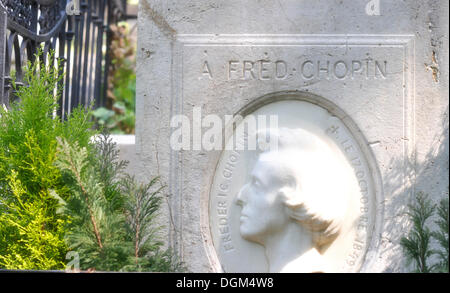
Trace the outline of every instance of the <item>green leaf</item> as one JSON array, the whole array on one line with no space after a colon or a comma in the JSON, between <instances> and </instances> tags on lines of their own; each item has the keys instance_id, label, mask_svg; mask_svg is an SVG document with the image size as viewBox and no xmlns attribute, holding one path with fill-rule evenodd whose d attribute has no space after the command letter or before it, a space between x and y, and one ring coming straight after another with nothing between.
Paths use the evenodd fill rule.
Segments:
<instances>
[{"instance_id":1,"label":"green leaf","mask_svg":"<svg viewBox=\"0 0 450 293\"><path fill-rule=\"evenodd\" d=\"M103 107L101 107L93 111L93 116L105 122L109 119L114 116L115 112L111 110L107 109Z\"/></svg>"},{"instance_id":2,"label":"green leaf","mask_svg":"<svg viewBox=\"0 0 450 293\"><path fill-rule=\"evenodd\" d=\"M113 108L115 108L122 111L125 111L126 107L124 102L119 101L119 102L114 103Z\"/></svg>"}]
</instances>

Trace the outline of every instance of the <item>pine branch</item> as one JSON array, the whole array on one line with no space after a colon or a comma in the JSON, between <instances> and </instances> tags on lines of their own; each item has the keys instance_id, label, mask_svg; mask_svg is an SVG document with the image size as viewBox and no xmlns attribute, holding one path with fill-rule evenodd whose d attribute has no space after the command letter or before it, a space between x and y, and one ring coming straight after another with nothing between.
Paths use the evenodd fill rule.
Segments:
<instances>
[{"instance_id":1,"label":"pine branch","mask_svg":"<svg viewBox=\"0 0 450 293\"><path fill-rule=\"evenodd\" d=\"M168 250L161 252L162 243L155 234L160 228L154 222L161 202L160 193L163 187L156 187L157 177L146 184L138 184L132 177L121 172L126 163L119 161L118 151L107 135L100 135L96 141L91 156L87 153L86 148L81 148L76 145L71 149L69 143L60 141L58 164L60 168L70 175L66 183L72 187L73 195L67 202L66 211L71 218L70 231L67 240L71 249L76 249L80 256L81 269L92 269L106 271L114 270L129 271L166 271L181 270L181 264L175 260L172 252ZM92 227L97 227L98 234L103 238L95 238L92 232ZM99 243L103 244L103 249L98 249ZM92 225L96 220L96 226Z\"/></svg>"},{"instance_id":2,"label":"pine branch","mask_svg":"<svg viewBox=\"0 0 450 293\"><path fill-rule=\"evenodd\" d=\"M76 157L73 152L78 148L78 144L75 142L72 148L66 141L62 141L59 137L58 140L59 146L58 151L65 154L65 160L68 164L69 169L65 165L65 168L70 170L75 177L77 182L83 193L85 202L87 206L89 212L91 224L93 225L93 231L95 235L97 242L98 246L103 250L103 246L100 233L94 215L89 199L88 193L81 177L81 172L82 168L86 165L87 157L87 153L86 148L81 148L79 154L80 152L80 161L76 162L72 160Z\"/></svg>"},{"instance_id":3,"label":"pine branch","mask_svg":"<svg viewBox=\"0 0 450 293\"><path fill-rule=\"evenodd\" d=\"M119 189L119 184L120 178L124 176L124 170L128 163L128 161L123 161L119 160L119 151L115 142L113 142L108 133L103 133L96 137L94 160L96 161L96 170L99 175L99 179L105 189L105 197L111 204L112 210L119 210L123 205L124 199Z\"/></svg>"},{"instance_id":4,"label":"pine branch","mask_svg":"<svg viewBox=\"0 0 450 293\"><path fill-rule=\"evenodd\" d=\"M447 194L447 197L441 200L437 210L439 219L434 222L439 226L439 231L432 232L431 236L435 238L438 242L441 248L440 250L435 253L440 257L440 262L438 266L438 271L445 272L449 273L449 199Z\"/></svg>"},{"instance_id":5,"label":"pine branch","mask_svg":"<svg viewBox=\"0 0 450 293\"><path fill-rule=\"evenodd\" d=\"M431 267L428 266L428 258L435 252L429 248L431 233L428 227L426 227L426 222L433 215L434 206L425 194L420 192L416 195L415 202L412 204L408 205L409 209L408 214L413 223L413 227L408 236L401 239L400 243L404 250L409 262L414 261L416 264L416 268L418 272L426 273L431 271Z\"/></svg>"},{"instance_id":6,"label":"pine branch","mask_svg":"<svg viewBox=\"0 0 450 293\"><path fill-rule=\"evenodd\" d=\"M154 224L153 221L159 208L162 199L159 195L161 191L164 187L154 188L155 184L159 178L155 178L147 184L138 184L132 176L126 176L122 182L122 190L127 195L126 212L128 215L128 222L130 231L133 231L134 235L132 240L134 244L134 249L135 263L138 264L138 259L147 253L149 251L144 247L151 247L156 244L158 246L158 241L152 237L152 233L151 229ZM147 235L144 239L143 235Z\"/></svg>"}]
</instances>

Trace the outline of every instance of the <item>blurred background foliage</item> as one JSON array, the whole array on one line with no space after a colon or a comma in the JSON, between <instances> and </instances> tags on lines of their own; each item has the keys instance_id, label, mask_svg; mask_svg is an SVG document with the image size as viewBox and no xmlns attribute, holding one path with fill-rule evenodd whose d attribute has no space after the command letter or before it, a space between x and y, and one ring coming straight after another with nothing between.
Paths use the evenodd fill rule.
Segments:
<instances>
[{"instance_id":1,"label":"blurred background foliage","mask_svg":"<svg viewBox=\"0 0 450 293\"><path fill-rule=\"evenodd\" d=\"M111 25L111 36L112 40L109 50L111 61L111 65L108 76L108 87L106 97L106 103L105 107L97 108L93 113L99 126L103 126L113 134L134 134L135 130L135 106L136 84L136 20L131 19L125 22L121 22L116 25ZM137 1L128 1L129 5L137 5Z\"/></svg>"}]
</instances>

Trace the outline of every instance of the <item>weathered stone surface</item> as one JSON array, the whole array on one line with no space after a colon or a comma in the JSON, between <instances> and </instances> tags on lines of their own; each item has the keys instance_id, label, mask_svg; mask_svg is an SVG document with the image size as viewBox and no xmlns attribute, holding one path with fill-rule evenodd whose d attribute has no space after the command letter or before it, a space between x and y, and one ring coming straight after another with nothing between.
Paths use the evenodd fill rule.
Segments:
<instances>
[{"instance_id":1,"label":"weathered stone surface","mask_svg":"<svg viewBox=\"0 0 450 293\"><path fill-rule=\"evenodd\" d=\"M225 269L220 263L223 256L213 244L210 199L216 168L222 155L221 151L172 151L169 142L171 133L170 120L173 115L182 114L192 117L194 107L201 107L202 115L215 114L221 116L238 113L252 105L256 105L268 97L274 102L284 95L293 95L302 100L311 95L317 97L307 101L319 105L318 100L328 101L341 120L353 122L352 135L361 136L374 161L371 171L376 187L373 227L360 271L369 272L400 272L406 270L399 241L409 224L404 210L416 191L425 191L437 202L448 190L448 1L379 1L380 15L368 15L366 9L369 0L313 1L237 1L144 1L140 3L138 25L137 103L136 143L142 166L142 178L159 175L168 186L168 204L164 220L169 230L170 243L193 272L211 272Z\"/></svg>"}]
</instances>

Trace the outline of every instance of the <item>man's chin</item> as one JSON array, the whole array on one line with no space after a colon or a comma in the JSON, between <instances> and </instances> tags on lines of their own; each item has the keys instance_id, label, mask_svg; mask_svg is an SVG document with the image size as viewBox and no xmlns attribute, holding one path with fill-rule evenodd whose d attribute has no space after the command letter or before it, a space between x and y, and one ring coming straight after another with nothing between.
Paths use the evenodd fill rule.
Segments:
<instances>
[{"instance_id":1,"label":"man's chin","mask_svg":"<svg viewBox=\"0 0 450 293\"><path fill-rule=\"evenodd\" d=\"M244 228L241 227L240 230L241 237L246 240L251 242L255 242L261 244L262 244L258 237L254 233L250 233L249 231Z\"/></svg>"}]
</instances>

